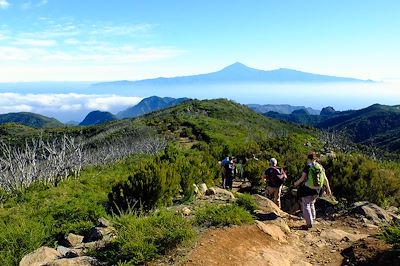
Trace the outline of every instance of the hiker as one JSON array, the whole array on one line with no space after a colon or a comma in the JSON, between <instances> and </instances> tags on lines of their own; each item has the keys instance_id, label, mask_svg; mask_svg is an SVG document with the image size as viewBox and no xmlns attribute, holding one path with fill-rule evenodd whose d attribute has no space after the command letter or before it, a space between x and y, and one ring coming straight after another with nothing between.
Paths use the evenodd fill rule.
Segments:
<instances>
[{"instance_id":1,"label":"hiker","mask_svg":"<svg viewBox=\"0 0 400 266\"><path fill-rule=\"evenodd\" d=\"M236 168L235 164L236 162L236 158L232 156L233 157L229 157L229 161L224 165L225 179L223 186L223 188L228 189L232 189L233 181L236 175Z\"/></svg>"},{"instance_id":2,"label":"hiker","mask_svg":"<svg viewBox=\"0 0 400 266\"><path fill-rule=\"evenodd\" d=\"M225 166L228 162L229 164L230 159L229 158L231 157L227 156L229 157L225 157L222 161L219 162L221 166L220 175L221 173L222 181L222 185L221 183L222 188L225 188L226 173Z\"/></svg>"},{"instance_id":3,"label":"hiker","mask_svg":"<svg viewBox=\"0 0 400 266\"><path fill-rule=\"evenodd\" d=\"M325 171L321 164L317 163L317 157L315 152L311 152L307 157L307 166L304 168L302 177L294 183L295 188L302 185L298 190L298 195L301 199L301 204L304 220L305 218L306 224L302 228L306 230L312 228L316 215L315 204L316 200L322 191L322 189L325 185L328 197L332 195L328 179L326 176Z\"/></svg>"},{"instance_id":4,"label":"hiker","mask_svg":"<svg viewBox=\"0 0 400 266\"><path fill-rule=\"evenodd\" d=\"M277 164L277 159L271 157L270 162L270 168L266 169L263 175L263 179L266 180L267 184L265 192L267 197L273 201L280 209L281 207L281 201L280 201L282 186L283 182L287 179L287 176L283 169L278 167Z\"/></svg>"}]
</instances>

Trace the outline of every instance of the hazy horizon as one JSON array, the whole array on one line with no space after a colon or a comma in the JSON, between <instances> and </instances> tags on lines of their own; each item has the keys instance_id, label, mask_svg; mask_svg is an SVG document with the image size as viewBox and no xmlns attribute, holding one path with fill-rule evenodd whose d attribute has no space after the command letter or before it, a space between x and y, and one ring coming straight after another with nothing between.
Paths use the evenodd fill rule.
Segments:
<instances>
[{"instance_id":1,"label":"hazy horizon","mask_svg":"<svg viewBox=\"0 0 400 266\"><path fill-rule=\"evenodd\" d=\"M299 105L320 109L325 106L332 106L338 110L357 109L376 103L392 105L399 104L400 64L400 36L398 32L400 25L400 2L393 0L363 0L326 2L317 0L288 1L206 0L202 1L120 0L112 1L0 0L0 113L29 111L55 117L64 122L71 120L81 121L88 112L98 109L115 113L135 104L141 99L152 95L203 99L216 98L227 98L245 104L282 104ZM234 62L240 62L253 68L265 70L284 68L325 75L379 81L373 84L240 84L204 87L130 88L97 89L89 85L99 81L140 80L159 77L175 77L208 73L220 70Z\"/></svg>"},{"instance_id":2,"label":"hazy horizon","mask_svg":"<svg viewBox=\"0 0 400 266\"><path fill-rule=\"evenodd\" d=\"M360 83L340 84L303 84L253 84L219 85L210 86L205 89L203 86L179 86L172 88L126 88L122 90L118 88L101 92L92 88L62 89L58 92L47 88L33 90L25 89L12 91L0 89L0 113L19 112L23 111L37 113L56 118L63 122L76 121L80 122L91 111L98 110L116 113L137 104L141 99L153 96L181 98L182 97L201 99L226 98L242 104L285 104L309 107L319 110L327 106L333 106L336 110L341 111L352 109L361 109L376 103L388 105L398 105L400 97L399 83L380 83L364 84Z\"/></svg>"}]
</instances>

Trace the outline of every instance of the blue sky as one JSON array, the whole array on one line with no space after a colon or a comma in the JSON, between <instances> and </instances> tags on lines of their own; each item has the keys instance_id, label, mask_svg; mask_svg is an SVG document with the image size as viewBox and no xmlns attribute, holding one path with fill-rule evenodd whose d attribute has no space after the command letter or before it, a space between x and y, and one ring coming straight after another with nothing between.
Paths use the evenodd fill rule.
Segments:
<instances>
[{"instance_id":1,"label":"blue sky","mask_svg":"<svg viewBox=\"0 0 400 266\"><path fill-rule=\"evenodd\" d=\"M261 69L271 69L283 67L318 73L378 80L400 77L400 2L393 0L340 0L332 1L310 0L285 1L249 0L198 0L116 0L112 1L78 0L0 0L0 82L21 81L90 81L151 78L150 77L183 75L215 71L236 61Z\"/></svg>"}]
</instances>

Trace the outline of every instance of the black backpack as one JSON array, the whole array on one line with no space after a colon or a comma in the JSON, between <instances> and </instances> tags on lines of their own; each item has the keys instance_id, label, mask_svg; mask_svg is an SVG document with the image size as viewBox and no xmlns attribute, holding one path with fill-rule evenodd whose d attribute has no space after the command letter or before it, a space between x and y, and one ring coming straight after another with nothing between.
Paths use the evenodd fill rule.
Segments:
<instances>
[{"instance_id":1,"label":"black backpack","mask_svg":"<svg viewBox=\"0 0 400 266\"><path fill-rule=\"evenodd\" d=\"M234 163L228 162L230 163L225 164L225 173L227 178L234 178L235 174L235 167Z\"/></svg>"},{"instance_id":2,"label":"black backpack","mask_svg":"<svg viewBox=\"0 0 400 266\"><path fill-rule=\"evenodd\" d=\"M283 184L287 177L285 172L284 172L283 168L276 167L272 167L268 169L267 170L267 174L269 178L268 183L269 186L275 187L279 187Z\"/></svg>"}]
</instances>

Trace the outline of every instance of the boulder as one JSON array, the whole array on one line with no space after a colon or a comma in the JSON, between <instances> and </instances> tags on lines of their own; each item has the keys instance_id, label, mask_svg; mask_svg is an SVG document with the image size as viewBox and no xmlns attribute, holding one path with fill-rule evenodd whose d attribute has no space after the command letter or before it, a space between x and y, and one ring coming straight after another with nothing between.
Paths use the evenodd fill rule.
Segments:
<instances>
[{"instance_id":1,"label":"boulder","mask_svg":"<svg viewBox=\"0 0 400 266\"><path fill-rule=\"evenodd\" d=\"M98 223L98 227L112 227L112 223L106 219L102 217L103 218L99 218L98 221L99 225Z\"/></svg>"},{"instance_id":2,"label":"boulder","mask_svg":"<svg viewBox=\"0 0 400 266\"><path fill-rule=\"evenodd\" d=\"M391 221L393 217L386 212L386 211L375 204L365 201L361 202L358 202L354 203L351 209L351 211L357 214L359 214L370 220L371 220L376 223L386 222L390 222Z\"/></svg>"},{"instance_id":3,"label":"boulder","mask_svg":"<svg viewBox=\"0 0 400 266\"><path fill-rule=\"evenodd\" d=\"M81 256L83 257L78 257L70 259L65 258L56 260L52 262L47 264L46 266L98 266L101 264L97 260L91 257L85 256Z\"/></svg>"},{"instance_id":4,"label":"boulder","mask_svg":"<svg viewBox=\"0 0 400 266\"><path fill-rule=\"evenodd\" d=\"M323 196L316 199L315 207L317 210L317 215L330 215L334 213L335 211L335 207L338 203L335 199L330 197Z\"/></svg>"},{"instance_id":5,"label":"boulder","mask_svg":"<svg viewBox=\"0 0 400 266\"><path fill-rule=\"evenodd\" d=\"M77 257L79 256L77 252L76 251L66 247L60 245L60 246L57 247L57 251L61 253L62 257L67 258L72 258Z\"/></svg>"},{"instance_id":6,"label":"boulder","mask_svg":"<svg viewBox=\"0 0 400 266\"><path fill-rule=\"evenodd\" d=\"M98 227L93 227L90 231L88 235L84 238L84 242L90 242L102 240L109 242L116 236L115 231L116 230L112 227L100 227L96 226Z\"/></svg>"},{"instance_id":7,"label":"boulder","mask_svg":"<svg viewBox=\"0 0 400 266\"><path fill-rule=\"evenodd\" d=\"M287 243L286 239L285 234L280 227L274 224L268 224L260 221L256 221L256 226L262 231L273 239L283 243Z\"/></svg>"},{"instance_id":8,"label":"boulder","mask_svg":"<svg viewBox=\"0 0 400 266\"><path fill-rule=\"evenodd\" d=\"M46 265L52 262L61 257L62 257L61 253L56 250L52 248L46 247L40 247L40 248L27 255L23 257L19 264L19 266L41 266Z\"/></svg>"},{"instance_id":9,"label":"boulder","mask_svg":"<svg viewBox=\"0 0 400 266\"><path fill-rule=\"evenodd\" d=\"M277 219L271 220L267 220L263 222L266 224L272 224L278 226L285 234L289 234L291 231L289 227L285 221L285 220L279 217L275 218Z\"/></svg>"},{"instance_id":10,"label":"boulder","mask_svg":"<svg viewBox=\"0 0 400 266\"><path fill-rule=\"evenodd\" d=\"M224 200L235 199L235 197L232 192L228 191L228 190L217 187L211 187L206 190L205 195L209 196L212 198Z\"/></svg>"},{"instance_id":11,"label":"boulder","mask_svg":"<svg viewBox=\"0 0 400 266\"><path fill-rule=\"evenodd\" d=\"M198 195L199 193L199 189L197 185L195 184L193 184L193 190L194 194Z\"/></svg>"},{"instance_id":12,"label":"boulder","mask_svg":"<svg viewBox=\"0 0 400 266\"><path fill-rule=\"evenodd\" d=\"M339 241L348 240L352 241L352 242L369 237L365 234L358 234L360 233L355 234L349 233L339 229L332 229L330 230L326 230L322 231L320 235L321 237L326 239Z\"/></svg>"},{"instance_id":13,"label":"boulder","mask_svg":"<svg viewBox=\"0 0 400 266\"><path fill-rule=\"evenodd\" d=\"M208 196L214 195L217 194L216 189L213 187L212 187L208 189L205 194Z\"/></svg>"},{"instance_id":14,"label":"boulder","mask_svg":"<svg viewBox=\"0 0 400 266\"><path fill-rule=\"evenodd\" d=\"M200 193L203 195L205 195L207 190L208 190L207 185L205 183L201 183L199 186Z\"/></svg>"},{"instance_id":15,"label":"boulder","mask_svg":"<svg viewBox=\"0 0 400 266\"><path fill-rule=\"evenodd\" d=\"M70 233L66 238L66 244L70 247L74 247L82 243L84 239L84 237L80 235L75 235L77 234Z\"/></svg>"},{"instance_id":16,"label":"boulder","mask_svg":"<svg viewBox=\"0 0 400 266\"><path fill-rule=\"evenodd\" d=\"M281 217L287 216L287 214L280 209L274 202L267 198L258 194L254 194L253 196L255 199L259 207L259 209L266 213L273 213Z\"/></svg>"},{"instance_id":17,"label":"boulder","mask_svg":"<svg viewBox=\"0 0 400 266\"><path fill-rule=\"evenodd\" d=\"M181 213L185 216L189 216L192 212L188 207L184 207L183 209L182 207Z\"/></svg>"}]
</instances>

